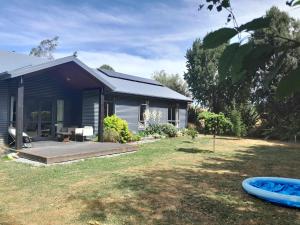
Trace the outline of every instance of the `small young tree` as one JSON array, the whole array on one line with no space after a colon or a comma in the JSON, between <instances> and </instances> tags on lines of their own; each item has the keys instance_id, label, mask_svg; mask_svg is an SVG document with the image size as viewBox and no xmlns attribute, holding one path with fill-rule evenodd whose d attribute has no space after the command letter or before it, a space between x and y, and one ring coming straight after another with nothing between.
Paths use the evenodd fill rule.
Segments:
<instances>
[{"instance_id":1,"label":"small young tree","mask_svg":"<svg viewBox=\"0 0 300 225\"><path fill-rule=\"evenodd\" d=\"M222 134L226 133L230 131L232 127L232 124L228 118L227 119L223 113L215 114L217 113L207 112L203 112L199 114L199 120L203 120L204 122L204 129L205 133L213 134L213 151L215 151L215 145L216 135Z\"/></svg>"}]
</instances>

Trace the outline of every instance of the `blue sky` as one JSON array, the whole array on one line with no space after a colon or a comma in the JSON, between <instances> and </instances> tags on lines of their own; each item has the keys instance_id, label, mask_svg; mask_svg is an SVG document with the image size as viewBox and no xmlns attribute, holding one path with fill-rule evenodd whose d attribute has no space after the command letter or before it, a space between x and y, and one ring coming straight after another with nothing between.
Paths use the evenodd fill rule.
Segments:
<instances>
[{"instance_id":1,"label":"blue sky","mask_svg":"<svg viewBox=\"0 0 300 225\"><path fill-rule=\"evenodd\" d=\"M206 10L198 11L199 0L148 0L87 0L83 1L75 0L70 1L48 0L37 0L33 1L19 0L1 0L0 17L0 50L14 51L28 54L31 48L35 46L43 39L59 36L59 45L55 54L56 58L71 55L74 51L78 51L78 58L93 68L104 64L111 64L117 71L146 77L150 77L153 72L164 69L168 72L182 74L185 70L185 52L196 38L201 38L208 32L225 25L226 15L222 13L210 13ZM285 0L233 0L232 5L237 11L238 22L242 23L264 14L266 10L275 4L280 8L287 11L294 16L300 15L300 9L291 9L285 6Z\"/></svg>"}]
</instances>

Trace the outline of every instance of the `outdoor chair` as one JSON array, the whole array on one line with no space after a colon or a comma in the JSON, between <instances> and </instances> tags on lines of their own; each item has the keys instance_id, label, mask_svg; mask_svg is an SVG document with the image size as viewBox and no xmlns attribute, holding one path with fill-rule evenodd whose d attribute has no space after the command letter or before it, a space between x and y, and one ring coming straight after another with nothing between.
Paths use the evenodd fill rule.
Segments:
<instances>
[{"instance_id":1,"label":"outdoor chair","mask_svg":"<svg viewBox=\"0 0 300 225\"><path fill-rule=\"evenodd\" d=\"M82 128L76 128L75 131L75 140L76 142L76 137L78 136L82 136L82 141L84 141L86 137L92 137L94 133L93 131L93 127L91 126L85 126Z\"/></svg>"},{"instance_id":2,"label":"outdoor chair","mask_svg":"<svg viewBox=\"0 0 300 225\"><path fill-rule=\"evenodd\" d=\"M16 128L12 127L10 127L8 128L9 140L9 146L15 145L16 143ZM32 138L24 132L23 133L23 146L21 147L26 148L31 148L32 146Z\"/></svg>"}]
</instances>

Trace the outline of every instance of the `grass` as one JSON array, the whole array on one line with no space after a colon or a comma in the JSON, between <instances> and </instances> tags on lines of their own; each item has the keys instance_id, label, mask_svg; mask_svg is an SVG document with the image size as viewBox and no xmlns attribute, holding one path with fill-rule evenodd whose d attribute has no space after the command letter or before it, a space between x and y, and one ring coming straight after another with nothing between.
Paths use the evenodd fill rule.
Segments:
<instances>
[{"instance_id":1,"label":"grass","mask_svg":"<svg viewBox=\"0 0 300 225\"><path fill-rule=\"evenodd\" d=\"M210 137L201 137L193 141L187 137L172 139L166 139L153 143L142 145L138 153L109 158L92 159L72 164L46 167L34 167L9 161L0 160L0 225L34 224L38 225L87 224L155 224L252 224L300 224L300 210L286 208L270 204L252 197L244 193L241 187L242 179L253 176L278 176L300 178L300 146L256 140L227 138L219 138L216 142L216 151L212 152L212 141Z\"/></svg>"}]
</instances>

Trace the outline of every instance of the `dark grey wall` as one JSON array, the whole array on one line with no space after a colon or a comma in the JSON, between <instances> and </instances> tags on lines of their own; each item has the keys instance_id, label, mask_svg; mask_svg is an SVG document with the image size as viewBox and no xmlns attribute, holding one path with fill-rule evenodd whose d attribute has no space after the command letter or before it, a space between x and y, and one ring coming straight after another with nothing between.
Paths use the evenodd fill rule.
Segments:
<instances>
[{"instance_id":1,"label":"dark grey wall","mask_svg":"<svg viewBox=\"0 0 300 225\"><path fill-rule=\"evenodd\" d=\"M142 101L142 100L132 97L124 97L116 96L115 99L115 114L119 117L127 121L128 125L130 130L135 131L139 130L138 129L138 122L139 110L139 106Z\"/></svg>"},{"instance_id":2,"label":"dark grey wall","mask_svg":"<svg viewBox=\"0 0 300 225\"><path fill-rule=\"evenodd\" d=\"M9 121L8 115L9 107L9 101L8 86L8 82L6 81L0 81L0 145L2 145L6 142L7 138L8 121Z\"/></svg>"},{"instance_id":3,"label":"dark grey wall","mask_svg":"<svg viewBox=\"0 0 300 225\"><path fill-rule=\"evenodd\" d=\"M99 105L99 91L97 90L90 90L88 91L84 91L82 95L82 126L93 126L94 130L94 134L97 134L98 130L98 125Z\"/></svg>"},{"instance_id":4,"label":"dark grey wall","mask_svg":"<svg viewBox=\"0 0 300 225\"><path fill-rule=\"evenodd\" d=\"M115 96L115 111L116 115L123 119L125 119L128 123L130 130L137 132L138 130L138 126L139 108L140 104L145 103L145 101L149 101L149 110L155 110L161 112L161 116L160 123L168 123L168 108L170 104L173 104L177 102L160 99L148 98L129 96ZM185 128L187 125L187 103L179 103L179 128Z\"/></svg>"},{"instance_id":5,"label":"dark grey wall","mask_svg":"<svg viewBox=\"0 0 300 225\"><path fill-rule=\"evenodd\" d=\"M145 103L145 101L149 101L149 110L156 110L161 112L161 123L168 123L168 108L170 104L174 104L174 101L163 100L157 99L150 99L142 97L128 96L123 96L117 95L112 97L115 104L115 114L119 117L127 121L130 130L136 132L139 130L138 126L139 112L139 108L140 104ZM99 98L99 92L96 90L83 91L82 123L83 126L93 126L96 134L98 129L98 112L99 108L98 104ZM179 103L179 121L180 119L179 127L184 129L187 125L187 103ZM105 98L107 98L108 94Z\"/></svg>"}]
</instances>

